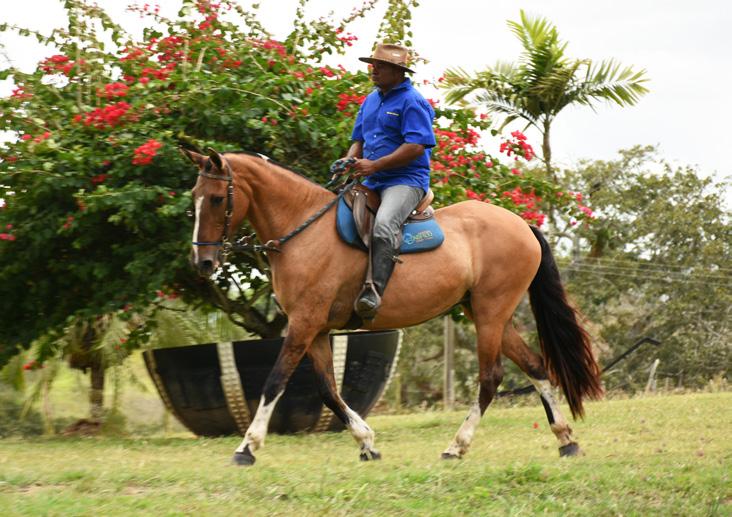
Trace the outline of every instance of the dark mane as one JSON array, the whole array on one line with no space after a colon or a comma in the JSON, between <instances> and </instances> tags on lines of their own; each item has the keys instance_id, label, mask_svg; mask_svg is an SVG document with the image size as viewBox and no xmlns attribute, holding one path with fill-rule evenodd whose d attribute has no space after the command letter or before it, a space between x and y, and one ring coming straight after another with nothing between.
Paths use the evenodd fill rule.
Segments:
<instances>
[{"instance_id":1,"label":"dark mane","mask_svg":"<svg viewBox=\"0 0 732 517\"><path fill-rule=\"evenodd\" d=\"M254 152L243 150L239 150L237 151L226 151L221 154L235 154L237 155L242 154L257 158L262 158L262 156L265 156L267 161L272 164L284 169L295 174L320 187L325 188L324 186L316 182L303 172L275 160L266 155Z\"/></svg>"}]
</instances>

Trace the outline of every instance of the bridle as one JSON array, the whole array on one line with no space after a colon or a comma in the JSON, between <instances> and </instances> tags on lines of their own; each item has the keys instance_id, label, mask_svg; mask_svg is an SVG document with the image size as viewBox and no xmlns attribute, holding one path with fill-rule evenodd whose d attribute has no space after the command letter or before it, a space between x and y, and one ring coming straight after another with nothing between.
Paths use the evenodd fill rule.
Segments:
<instances>
[{"instance_id":1,"label":"bridle","mask_svg":"<svg viewBox=\"0 0 732 517\"><path fill-rule=\"evenodd\" d=\"M224 165L223 169L228 174L222 175L210 174L211 160L207 162L205 170L199 171L198 176L227 182L225 215L222 235L219 241L191 241L194 246L213 246L221 248L220 252L224 262L229 253L243 251L253 251L257 252L266 251L281 252L280 246L301 232L330 209L350 190L358 183L357 179L351 180L341 188L336 197L321 208L300 225L283 237L271 240L261 245L251 243L256 237L254 233L231 242L228 237L228 233L233 213L234 189L231 168L225 157L221 156ZM259 155L269 166L269 160L265 155ZM328 187L334 181L330 181Z\"/></svg>"},{"instance_id":2,"label":"bridle","mask_svg":"<svg viewBox=\"0 0 732 517\"><path fill-rule=\"evenodd\" d=\"M233 196L234 190L233 181L233 177L228 163L223 156L224 170L229 173L225 175L218 175L208 172L211 168L211 161L209 160L206 165L206 170L198 172L198 176L227 182L226 195L226 202L224 224L222 235L219 241L192 241L192 244L198 246L211 246L220 247L222 255L225 257L231 252L232 244L229 240L228 235L230 225L233 213Z\"/></svg>"}]
</instances>

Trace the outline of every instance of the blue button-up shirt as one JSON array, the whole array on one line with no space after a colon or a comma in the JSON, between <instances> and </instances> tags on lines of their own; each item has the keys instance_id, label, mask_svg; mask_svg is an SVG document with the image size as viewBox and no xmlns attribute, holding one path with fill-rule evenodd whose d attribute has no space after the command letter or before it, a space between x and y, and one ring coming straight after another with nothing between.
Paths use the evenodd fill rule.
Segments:
<instances>
[{"instance_id":1,"label":"blue button-up shirt","mask_svg":"<svg viewBox=\"0 0 732 517\"><path fill-rule=\"evenodd\" d=\"M407 185L422 188L426 193L429 188L430 157L431 149L436 143L433 128L434 111L429 103L412 85L409 79L405 79L402 83L383 95L378 88L367 96L358 113L351 140L363 142L363 158L374 160L390 154L404 143L422 144L426 149L421 156L405 166L380 171L367 177L363 184L379 192L388 186Z\"/></svg>"}]
</instances>

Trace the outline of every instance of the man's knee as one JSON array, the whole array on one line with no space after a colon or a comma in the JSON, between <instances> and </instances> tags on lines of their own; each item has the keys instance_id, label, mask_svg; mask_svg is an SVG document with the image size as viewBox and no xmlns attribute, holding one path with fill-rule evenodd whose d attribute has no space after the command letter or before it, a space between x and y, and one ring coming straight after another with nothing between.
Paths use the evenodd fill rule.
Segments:
<instances>
[{"instance_id":1,"label":"man's knee","mask_svg":"<svg viewBox=\"0 0 732 517\"><path fill-rule=\"evenodd\" d=\"M389 221L381 224L375 224L373 230L372 242L384 245L388 245L394 247L397 240L397 233L400 229L399 225L389 224Z\"/></svg>"}]
</instances>

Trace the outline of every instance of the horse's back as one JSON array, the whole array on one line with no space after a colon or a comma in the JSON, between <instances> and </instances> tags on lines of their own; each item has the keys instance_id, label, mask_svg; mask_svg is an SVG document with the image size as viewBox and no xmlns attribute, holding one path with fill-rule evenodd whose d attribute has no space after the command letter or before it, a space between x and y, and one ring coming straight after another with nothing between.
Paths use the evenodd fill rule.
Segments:
<instances>
[{"instance_id":1,"label":"horse's back","mask_svg":"<svg viewBox=\"0 0 732 517\"><path fill-rule=\"evenodd\" d=\"M541 255L541 247L527 223L517 215L499 206L477 201L465 201L436 210L436 217L446 233L446 240L461 241L463 246L471 250L474 260L488 260L494 267L505 262L526 261L530 264L534 264L532 275L536 271Z\"/></svg>"}]
</instances>

